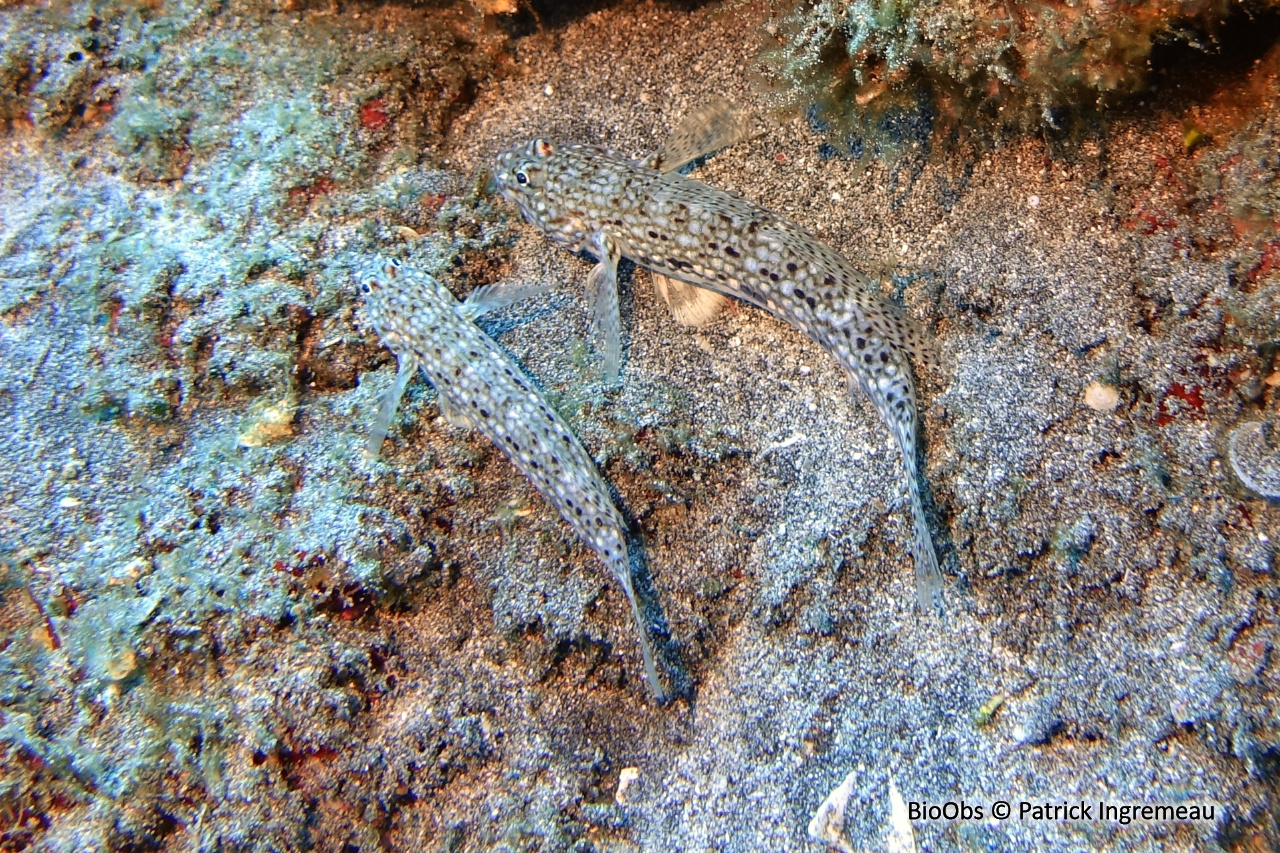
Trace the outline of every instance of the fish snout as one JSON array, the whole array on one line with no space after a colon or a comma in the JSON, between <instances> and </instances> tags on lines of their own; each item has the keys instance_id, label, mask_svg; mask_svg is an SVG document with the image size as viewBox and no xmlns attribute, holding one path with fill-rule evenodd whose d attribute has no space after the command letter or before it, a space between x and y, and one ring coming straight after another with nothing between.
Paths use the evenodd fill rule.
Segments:
<instances>
[{"instance_id":1,"label":"fish snout","mask_svg":"<svg viewBox=\"0 0 1280 853\"><path fill-rule=\"evenodd\" d=\"M497 169L494 175L494 179L500 192L510 198L510 192L514 181L512 176L514 169L516 151L505 151L497 157Z\"/></svg>"},{"instance_id":2,"label":"fish snout","mask_svg":"<svg viewBox=\"0 0 1280 853\"><path fill-rule=\"evenodd\" d=\"M510 173L506 171L500 171L493 176L494 185L499 195L511 202L519 203L519 199L512 182Z\"/></svg>"}]
</instances>

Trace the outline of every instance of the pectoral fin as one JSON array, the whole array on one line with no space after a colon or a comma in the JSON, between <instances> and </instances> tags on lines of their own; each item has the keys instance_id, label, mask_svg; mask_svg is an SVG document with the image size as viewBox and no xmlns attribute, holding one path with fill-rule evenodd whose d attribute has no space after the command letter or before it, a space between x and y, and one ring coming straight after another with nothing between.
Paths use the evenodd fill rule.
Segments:
<instances>
[{"instance_id":1,"label":"pectoral fin","mask_svg":"<svg viewBox=\"0 0 1280 853\"><path fill-rule=\"evenodd\" d=\"M692 161L754 136L754 124L749 114L734 107L732 103L722 98L717 98L685 116L663 145L653 154L641 161L641 165L664 172L671 172Z\"/></svg>"},{"instance_id":2,"label":"pectoral fin","mask_svg":"<svg viewBox=\"0 0 1280 853\"><path fill-rule=\"evenodd\" d=\"M437 403L442 417L453 426L463 429L474 429L474 424L466 412L453 404L449 397L442 393L438 393Z\"/></svg>"},{"instance_id":3,"label":"pectoral fin","mask_svg":"<svg viewBox=\"0 0 1280 853\"><path fill-rule=\"evenodd\" d=\"M368 446L368 453L371 458L377 457L388 433L397 408L410 380L419 367L417 360L408 356L399 358L398 372L395 380L384 396L370 431Z\"/></svg>"},{"instance_id":4,"label":"pectoral fin","mask_svg":"<svg viewBox=\"0 0 1280 853\"><path fill-rule=\"evenodd\" d=\"M549 285L540 284L502 284L482 286L473 290L461 305L459 310L464 316L473 321L491 311L500 309L548 291Z\"/></svg>"},{"instance_id":5,"label":"pectoral fin","mask_svg":"<svg viewBox=\"0 0 1280 853\"><path fill-rule=\"evenodd\" d=\"M587 295L592 308L592 328L597 347L601 350L604 361L603 367L606 384L611 386L617 383L620 370L621 352L621 330L619 302L617 287L617 267L621 257L621 248L615 240L606 234L599 234L596 239L596 248L601 260L591 271L587 280Z\"/></svg>"},{"instance_id":6,"label":"pectoral fin","mask_svg":"<svg viewBox=\"0 0 1280 853\"><path fill-rule=\"evenodd\" d=\"M728 299L721 294L665 276L656 272L651 272L654 288L669 307L674 318L682 325L696 328L704 325L714 319Z\"/></svg>"}]
</instances>

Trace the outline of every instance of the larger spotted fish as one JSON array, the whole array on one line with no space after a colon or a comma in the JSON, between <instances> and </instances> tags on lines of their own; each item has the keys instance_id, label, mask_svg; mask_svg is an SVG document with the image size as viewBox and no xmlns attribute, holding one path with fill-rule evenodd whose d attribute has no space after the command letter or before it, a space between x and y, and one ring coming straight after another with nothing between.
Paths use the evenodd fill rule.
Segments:
<instances>
[{"instance_id":1,"label":"larger spotted fish","mask_svg":"<svg viewBox=\"0 0 1280 853\"><path fill-rule=\"evenodd\" d=\"M437 391L442 414L453 424L477 429L493 442L554 506L605 565L622 587L636 623L647 681L656 698L663 699L644 619L634 591L624 523L590 455L511 357L472 321L485 312L528 294L518 289L479 288L461 305L444 286L429 275L407 272L395 260L384 265L384 277L366 282L368 316L386 345L398 356L399 373L382 406L370 438L370 453L378 454L402 393L420 368Z\"/></svg>"},{"instance_id":2,"label":"larger spotted fish","mask_svg":"<svg viewBox=\"0 0 1280 853\"><path fill-rule=\"evenodd\" d=\"M901 451L913 514L916 587L922 609L942 611L942 581L924 511L918 449L917 397L911 370L911 357L928 358L929 342L899 308L874 291L867 278L840 255L799 226L743 198L677 174L675 168L745 136L743 123L726 119L727 107L718 105L687 118L664 148L639 162L626 159L600 147L535 140L500 155L496 180L500 192L519 206L525 218L556 243L574 251L588 251L600 260L586 279L596 336L602 343L608 377L615 379L620 361L620 327L617 290L617 265L622 258L689 285L680 298L697 298L698 287L744 300L791 324L826 348L865 392L893 434Z\"/></svg>"}]
</instances>

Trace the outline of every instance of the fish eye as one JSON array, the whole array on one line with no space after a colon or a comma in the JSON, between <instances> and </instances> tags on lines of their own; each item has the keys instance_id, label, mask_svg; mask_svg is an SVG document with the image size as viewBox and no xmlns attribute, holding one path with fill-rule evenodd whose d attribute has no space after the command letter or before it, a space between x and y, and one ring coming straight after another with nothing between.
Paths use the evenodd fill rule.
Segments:
<instances>
[{"instance_id":1,"label":"fish eye","mask_svg":"<svg viewBox=\"0 0 1280 853\"><path fill-rule=\"evenodd\" d=\"M363 282L360 286L363 293L367 294L371 293L371 289L368 282Z\"/></svg>"},{"instance_id":2,"label":"fish eye","mask_svg":"<svg viewBox=\"0 0 1280 853\"><path fill-rule=\"evenodd\" d=\"M527 173L523 170L519 170L515 173L515 177L518 184L524 185L528 183L528 177Z\"/></svg>"}]
</instances>

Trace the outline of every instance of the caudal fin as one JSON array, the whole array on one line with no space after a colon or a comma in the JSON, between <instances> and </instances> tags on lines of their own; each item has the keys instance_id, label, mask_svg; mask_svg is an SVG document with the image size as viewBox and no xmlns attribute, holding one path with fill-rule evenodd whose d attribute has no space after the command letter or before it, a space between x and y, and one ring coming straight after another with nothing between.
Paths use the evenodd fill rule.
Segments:
<instances>
[{"instance_id":1,"label":"caudal fin","mask_svg":"<svg viewBox=\"0 0 1280 853\"><path fill-rule=\"evenodd\" d=\"M636 626L645 669L645 677L651 691L659 702L665 701L666 695L658 676L655 660L649 641L647 624L644 618L628 571L624 573L619 573L619 579L629 603Z\"/></svg>"},{"instance_id":2,"label":"caudal fin","mask_svg":"<svg viewBox=\"0 0 1280 853\"><path fill-rule=\"evenodd\" d=\"M929 530L924 522L922 508L914 506L913 511L916 516L915 525L914 557L916 585L919 605L922 610L941 616L945 614L945 605L943 595L943 582Z\"/></svg>"},{"instance_id":3,"label":"caudal fin","mask_svg":"<svg viewBox=\"0 0 1280 853\"><path fill-rule=\"evenodd\" d=\"M921 485L922 473L919 469L916 453L916 433L913 411L910 415L903 414L891 424L899 445L909 493L913 523L913 554L917 595L920 608L925 613L933 613L940 618L945 615L942 578L930 530L927 522Z\"/></svg>"}]
</instances>

